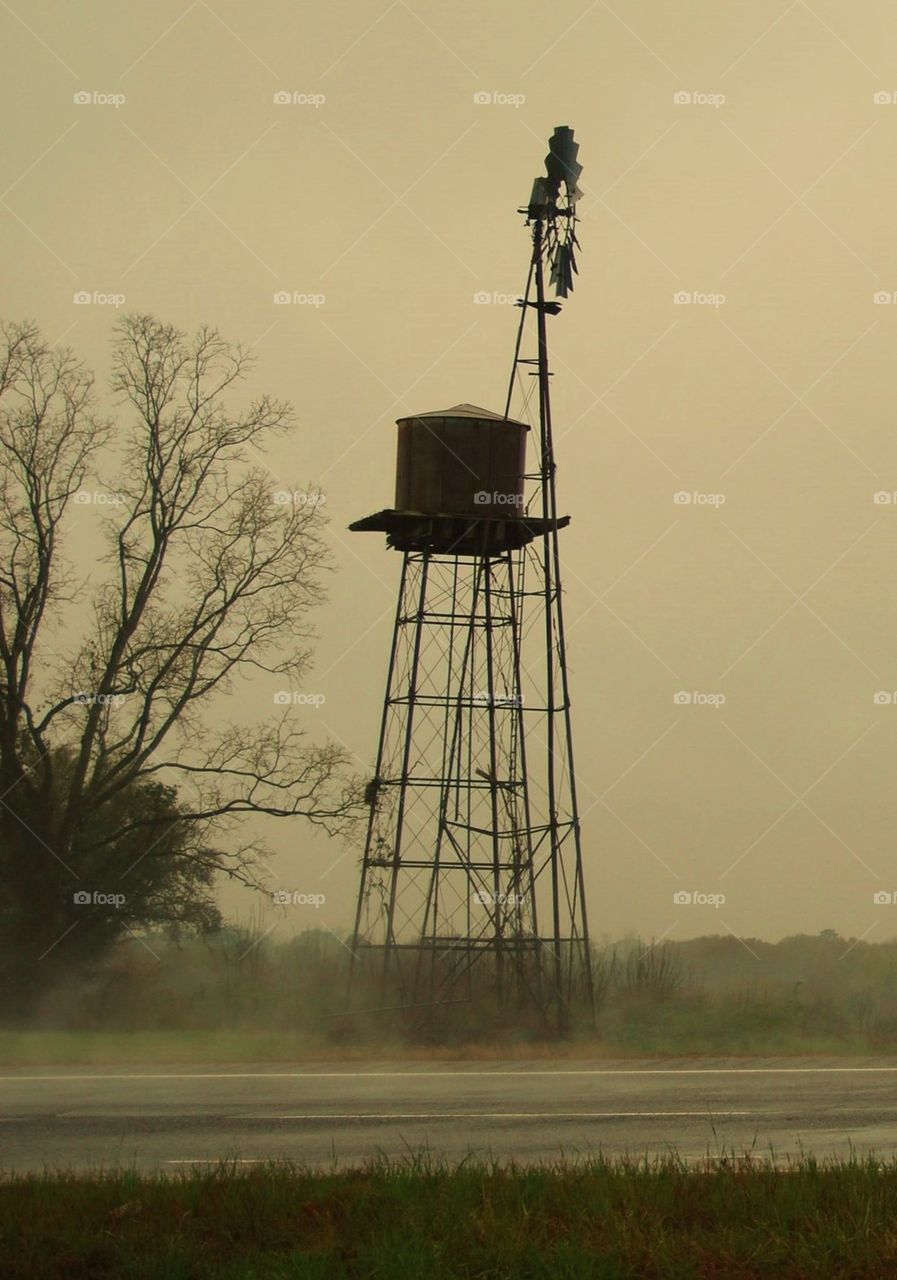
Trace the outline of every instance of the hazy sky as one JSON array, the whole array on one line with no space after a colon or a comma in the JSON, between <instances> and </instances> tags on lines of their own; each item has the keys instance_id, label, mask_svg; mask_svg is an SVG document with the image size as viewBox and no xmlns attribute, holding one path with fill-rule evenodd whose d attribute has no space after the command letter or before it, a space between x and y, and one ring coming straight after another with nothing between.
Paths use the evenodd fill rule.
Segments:
<instances>
[{"instance_id":1,"label":"hazy sky","mask_svg":"<svg viewBox=\"0 0 897 1280\"><path fill-rule=\"evenodd\" d=\"M555 124L575 127L583 170L581 275L562 316L551 322L560 502L574 519L562 538L590 921L596 934L779 936L829 927L874 941L897 933L897 905L874 905L873 893L897 891L897 697L876 704L876 691L897 694L897 447L894 349L897 342L897 9L885 0L729 3L414 2L119 4L11 3L0 6L5 65L2 217L6 316L37 318L50 338L70 343L106 377L114 304L75 304L76 292L125 295L125 305L190 329L208 321L258 354L253 386L296 403L300 428L269 457L276 488L315 482L325 487L336 563L309 691L326 697L319 711L297 710L316 733L335 735L371 771L400 559L375 535L348 535L349 521L392 503L396 416L466 402L502 409L517 313L499 300L476 304L475 293L517 294L525 276L529 240L519 215ZM357 855L285 822L271 832L282 887L327 894L324 908L291 907L288 927L351 922ZM234 705L267 708L278 685L274 678L239 694ZM726 894L723 907L673 905L676 890ZM723 704L676 704L677 691L726 696ZM324 301L274 304L278 290ZM226 904L247 914L252 901L229 891ZM676 492L726 499L675 503Z\"/></svg>"}]
</instances>

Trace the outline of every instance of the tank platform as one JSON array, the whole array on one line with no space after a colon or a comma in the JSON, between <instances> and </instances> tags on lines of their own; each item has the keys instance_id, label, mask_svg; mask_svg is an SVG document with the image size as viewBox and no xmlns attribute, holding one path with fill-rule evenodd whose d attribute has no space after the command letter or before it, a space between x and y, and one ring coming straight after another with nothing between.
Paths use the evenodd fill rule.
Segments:
<instances>
[{"instance_id":1,"label":"tank platform","mask_svg":"<svg viewBox=\"0 0 897 1280\"><path fill-rule=\"evenodd\" d=\"M481 555L519 549L556 528L561 529L569 524L570 516L564 516L554 520L526 515L476 516L468 514L428 514L386 509L353 522L348 529L354 532L381 532L386 534L388 546L401 551L430 552L449 555Z\"/></svg>"}]
</instances>

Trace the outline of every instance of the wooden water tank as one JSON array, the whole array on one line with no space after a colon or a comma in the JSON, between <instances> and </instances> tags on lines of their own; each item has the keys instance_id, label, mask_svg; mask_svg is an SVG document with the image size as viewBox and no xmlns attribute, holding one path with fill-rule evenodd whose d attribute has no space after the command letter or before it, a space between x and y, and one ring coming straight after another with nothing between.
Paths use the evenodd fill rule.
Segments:
<instances>
[{"instance_id":1,"label":"wooden water tank","mask_svg":"<svg viewBox=\"0 0 897 1280\"><path fill-rule=\"evenodd\" d=\"M452 408L399 419L395 507L398 512L434 515L501 516L506 518L523 515L527 425L470 404L459 404Z\"/></svg>"}]
</instances>

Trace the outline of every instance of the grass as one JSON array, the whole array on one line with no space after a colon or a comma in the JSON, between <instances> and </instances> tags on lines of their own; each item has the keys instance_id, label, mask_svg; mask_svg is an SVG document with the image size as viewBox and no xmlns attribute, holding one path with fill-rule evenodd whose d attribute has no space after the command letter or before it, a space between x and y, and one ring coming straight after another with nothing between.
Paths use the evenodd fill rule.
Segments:
<instances>
[{"instance_id":1,"label":"grass","mask_svg":"<svg viewBox=\"0 0 897 1280\"><path fill-rule=\"evenodd\" d=\"M688 1021L674 1029L645 1020L621 1028L618 1035L612 1027L602 1038L580 1037L558 1042L499 1039L487 1043L467 1042L453 1045L415 1044L396 1039L369 1040L336 1044L307 1032L247 1030L106 1031L72 1030L0 1031L0 1068L178 1066L261 1064L308 1064L318 1062L366 1063L375 1061L432 1062L628 1059L689 1057L725 1054L730 1057L809 1056L891 1057L893 1053L863 1038L775 1032L769 1035L736 1027L724 1036Z\"/></svg>"},{"instance_id":2,"label":"grass","mask_svg":"<svg viewBox=\"0 0 897 1280\"><path fill-rule=\"evenodd\" d=\"M323 1046L319 1050L307 1034L266 1031L249 1032L196 1030L160 1031L39 1030L35 1031L0 1031L0 1065L7 1067L148 1065L172 1063L190 1065L262 1062L271 1063L297 1061L326 1056Z\"/></svg>"},{"instance_id":3,"label":"grass","mask_svg":"<svg viewBox=\"0 0 897 1280\"><path fill-rule=\"evenodd\" d=\"M897 941L875 944L841 938L830 931L771 943L716 936L653 945L633 937L594 946L594 971L598 1010L597 1035L580 992L570 1011L575 1034L562 1043L548 1043L532 1013L496 999L488 965L481 961L469 1000L428 1012L400 1010L408 995L396 974L387 996L360 983L350 1017L335 1015L346 1007L348 951L332 933L315 929L285 941L275 941L257 923L228 929L210 939L150 937L148 946L130 937L88 972L76 969L42 993L27 1019L0 1031L0 1067L174 1065L388 1060L471 1060L722 1055L876 1055L897 1053Z\"/></svg>"},{"instance_id":4,"label":"grass","mask_svg":"<svg viewBox=\"0 0 897 1280\"><path fill-rule=\"evenodd\" d=\"M286 1064L340 1061L366 1063L377 1060L464 1061L607 1056L607 1050L594 1041L563 1043L500 1042L484 1045L466 1043L454 1046L415 1045L387 1039L337 1045L308 1033L249 1030L243 1031L45 1031L0 1031L0 1068L83 1066L108 1067L112 1066Z\"/></svg>"},{"instance_id":5,"label":"grass","mask_svg":"<svg viewBox=\"0 0 897 1280\"><path fill-rule=\"evenodd\" d=\"M0 1274L7 1280L201 1280L280 1280L287 1277L318 1280L573 1280L671 1277L707 1280L811 1280L880 1278L897 1274L897 1164L858 1159L824 1164L807 1158L781 1169L767 1161L723 1156L691 1167L671 1158L649 1162L589 1162L530 1168L472 1164L452 1168L419 1158L355 1170L318 1173L283 1164L195 1169L183 1175L145 1177L124 1170L92 1176L53 1174L11 1177L0 1184Z\"/></svg>"}]
</instances>

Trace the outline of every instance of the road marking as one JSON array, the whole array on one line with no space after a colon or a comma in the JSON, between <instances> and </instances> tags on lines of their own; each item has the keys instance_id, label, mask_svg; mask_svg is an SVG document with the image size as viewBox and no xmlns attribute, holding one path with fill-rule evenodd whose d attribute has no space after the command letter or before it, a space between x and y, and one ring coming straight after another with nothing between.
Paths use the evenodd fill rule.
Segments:
<instances>
[{"instance_id":1,"label":"road marking","mask_svg":"<svg viewBox=\"0 0 897 1280\"><path fill-rule=\"evenodd\" d=\"M270 1158L239 1158L226 1156L224 1157L211 1157L195 1159L173 1159L165 1160L163 1164L186 1164L197 1165L211 1164L217 1167L223 1164L238 1164L271 1163Z\"/></svg>"},{"instance_id":2,"label":"road marking","mask_svg":"<svg viewBox=\"0 0 897 1280\"><path fill-rule=\"evenodd\" d=\"M301 1120L341 1121L350 1120L493 1120L550 1119L655 1118L675 1118L696 1117L713 1119L758 1114L750 1111L718 1111L705 1109L700 1111L616 1111L594 1112L559 1112L555 1111L503 1113L469 1112L450 1113L446 1112L390 1113L306 1113L275 1115L251 1114L227 1117L232 1120Z\"/></svg>"},{"instance_id":3,"label":"road marking","mask_svg":"<svg viewBox=\"0 0 897 1280\"><path fill-rule=\"evenodd\" d=\"M760 1067L576 1069L531 1070L382 1071L277 1072L259 1071L255 1072L113 1073L61 1075L0 1075L0 1082L51 1082L129 1080L235 1080L288 1079L467 1078L515 1078L683 1075L808 1074L897 1073L897 1066L882 1066L868 1067L853 1066L849 1067Z\"/></svg>"},{"instance_id":4,"label":"road marking","mask_svg":"<svg viewBox=\"0 0 897 1280\"><path fill-rule=\"evenodd\" d=\"M56 1113L51 1119L96 1119L126 1121L140 1120L157 1122L187 1119L198 1122L211 1121L222 1123L248 1121L323 1120L474 1119L500 1120L505 1119L564 1119L698 1117L716 1116L723 1117L759 1115L755 1110L718 1110L709 1106L699 1110L644 1111L564 1111L488 1112L483 1111L451 1112L377 1113L373 1112L332 1113L324 1110L311 1113L237 1113L214 1111L179 1111L173 1112L85 1109ZM13 1117L4 1122L27 1122L34 1117ZM765 1117L788 1113L763 1111ZM881 1108L875 1108L875 1115L882 1116Z\"/></svg>"}]
</instances>

